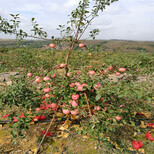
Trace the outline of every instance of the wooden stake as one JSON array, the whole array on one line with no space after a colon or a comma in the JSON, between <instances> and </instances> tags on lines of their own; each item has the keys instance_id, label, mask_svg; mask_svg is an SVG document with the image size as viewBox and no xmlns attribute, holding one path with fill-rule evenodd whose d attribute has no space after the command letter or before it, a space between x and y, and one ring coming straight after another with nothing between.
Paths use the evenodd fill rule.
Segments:
<instances>
[{"instance_id":1,"label":"wooden stake","mask_svg":"<svg viewBox=\"0 0 154 154\"><path fill-rule=\"evenodd\" d=\"M35 154L38 154L40 147L44 140L46 135L50 128L53 122L57 112L58 107L58 103L57 106L57 107L52 119L51 120L51 121L46 131L46 132L43 137L40 143L37 148L37 152L36 150ZM59 103L60 101L61 103L62 98L61 96Z\"/></svg>"},{"instance_id":2,"label":"wooden stake","mask_svg":"<svg viewBox=\"0 0 154 154\"><path fill-rule=\"evenodd\" d=\"M84 91L84 93L86 100L89 111L89 114L92 115L91 112L89 103L88 98L86 93Z\"/></svg>"}]
</instances>

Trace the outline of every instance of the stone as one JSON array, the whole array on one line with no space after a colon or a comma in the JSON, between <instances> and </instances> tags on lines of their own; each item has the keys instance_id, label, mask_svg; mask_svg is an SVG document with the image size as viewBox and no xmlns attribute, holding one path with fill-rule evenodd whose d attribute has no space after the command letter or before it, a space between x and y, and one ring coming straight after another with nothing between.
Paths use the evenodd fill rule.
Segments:
<instances>
[{"instance_id":1,"label":"stone","mask_svg":"<svg viewBox=\"0 0 154 154\"><path fill-rule=\"evenodd\" d=\"M123 73L125 74L121 74L118 76L115 74L109 74L108 79L109 81L117 83L118 81L127 79L128 78L133 76L131 74Z\"/></svg>"},{"instance_id":2,"label":"stone","mask_svg":"<svg viewBox=\"0 0 154 154\"><path fill-rule=\"evenodd\" d=\"M0 91L4 90L5 85L6 86L8 86L12 85L11 77L17 78L21 77L20 76L19 72L2 72L4 73L0 73Z\"/></svg>"},{"instance_id":3,"label":"stone","mask_svg":"<svg viewBox=\"0 0 154 154\"><path fill-rule=\"evenodd\" d=\"M7 81L6 84L7 86L12 85L12 81Z\"/></svg>"},{"instance_id":4,"label":"stone","mask_svg":"<svg viewBox=\"0 0 154 154\"><path fill-rule=\"evenodd\" d=\"M0 76L0 82L4 82L5 80L5 78Z\"/></svg>"}]
</instances>

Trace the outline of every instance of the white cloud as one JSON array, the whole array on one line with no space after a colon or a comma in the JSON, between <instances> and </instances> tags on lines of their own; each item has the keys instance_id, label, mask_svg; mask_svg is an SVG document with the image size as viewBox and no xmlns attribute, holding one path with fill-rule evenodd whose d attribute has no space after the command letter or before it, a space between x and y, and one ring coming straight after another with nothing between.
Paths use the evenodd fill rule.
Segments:
<instances>
[{"instance_id":1,"label":"white cloud","mask_svg":"<svg viewBox=\"0 0 154 154\"><path fill-rule=\"evenodd\" d=\"M103 39L115 39L150 40L154 40L154 33L153 29L154 25L154 0L120 0L117 2L113 3L105 9L103 13L99 12L99 17L94 20L88 31L94 28L99 28L101 32L98 38ZM32 17L35 17L38 22L49 34L53 35L57 35L56 27L60 24L65 24L68 19L67 15L78 5L79 0L38 0L28 0L24 1L20 0L5 0L0 0L0 14L2 17L9 18L9 14L11 13L15 14L20 13L22 22L21 26L27 30L30 28L30 21ZM0 33L0 39L7 36L1 33ZM87 31L84 37L87 37L88 34Z\"/></svg>"},{"instance_id":2,"label":"white cloud","mask_svg":"<svg viewBox=\"0 0 154 154\"><path fill-rule=\"evenodd\" d=\"M65 8L70 8L78 4L79 0L68 0L64 5Z\"/></svg>"}]
</instances>

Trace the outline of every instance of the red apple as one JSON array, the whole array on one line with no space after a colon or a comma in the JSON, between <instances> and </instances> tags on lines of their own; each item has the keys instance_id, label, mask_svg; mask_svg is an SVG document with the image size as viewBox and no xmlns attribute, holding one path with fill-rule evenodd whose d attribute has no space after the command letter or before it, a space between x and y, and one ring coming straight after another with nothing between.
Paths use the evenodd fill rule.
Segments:
<instances>
[{"instance_id":1,"label":"red apple","mask_svg":"<svg viewBox=\"0 0 154 154\"><path fill-rule=\"evenodd\" d=\"M53 74L52 78L56 78L56 74Z\"/></svg>"},{"instance_id":2,"label":"red apple","mask_svg":"<svg viewBox=\"0 0 154 154\"><path fill-rule=\"evenodd\" d=\"M99 82L94 86L94 90L95 88L96 90L101 87L101 84Z\"/></svg>"},{"instance_id":3,"label":"red apple","mask_svg":"<svg viewBox=\"0 0 154 154\"><path fill-rule=\"evenodd\" d=\"M103 98L102 96L101 101L104 101L104 97Z\"/></svg>"},{"instance_id":4,"label":"red apple","mask_svg":"<svg viewBox=\"0 0 154 154\"><path fill-rule=\"evenodd\" d=\"M75 82L76 87L77 86L78 86L82 85L78 82Z\"/></svg>"},{"instance_id":5,"label":"red apple","mask_svg":"<svg viewBox=\"0 0 154 154\"><path fill-rule=\"evenodd\" d=\"M45 88L43 89L45 93L50 92L52 90L49 88Z\"/></svg>"},{"instance_id":6,"label":"red apple","mask_svg":"<svg viewBox=\"0 0 154 154\"><path fill-rule=\"evenodd\" d=\"M100 111L101 109L101 107L99 106L95 106L94 109L96 111Z\"/></svg>"},{"instance_id":7,"label":"red apple","mask_svg":"<svg viewBox=\"0 0 154 154\"><path fill-rule=\"evenodd\" d=\"M78 75L81 73L78 71L75 73Z\"/></svg>"},{"instance_id":8,"label":"red apple","mask_svg":"<svg viewBox=\"0 0 154 154\"><path fill-rule=\"evenodd\" d=\"M114 73L118 76L120 75L120 72L118 72Z\"/></svg>"},{"instance_id":9,"label":"red apple","mask_svg":"<svg viewBox=\"0 0 154 154\"><path fill-rule=\"evenodd\" d=\"M113 70L113 68L114 67L110 66L106 69L109 70Z\"/></svg>"},{"instance_id":10,"label":"red apple","mask_svg":"<svg viewBox=\"0 0 154 154\"><path fill-rule=\"evenodd\" d=\"M95 71L91 70L93 71L89 71L90 76L91 75L94 75L95 73Z\"/></svg>"},{"instance_id":11,"label":"red apple","mask_svg":"<svg viewBox=\"0 0 154 154\"><path fill-rule=\"evenodd\" d=\"M121 72L125 72L127 70L124 68L119 68L120 73Z\"/></svg>"},{"instance_id":12,"label":"red apple","mask_svg":"<svg viewBox=\"0 0 154 154\"><path fill-rule=\"evenodd\" d=\"M50 43L52 44L49 44L50 49L51 48L55 48L55 44L54 43Z\"/></svg>"},{"instance_id":13,"label":"red apple","mask_svg":"<svg viewBox=\"0 0 154 154\"><path fill-rule=\"evenodd\" d=\"M27 73L28 78L29 77L32 77L33 74L31 73Z\"/></svg>"},{"instance_id":14,"label":"red apple","mask_svg":"<svg viewBox=\"0 0 154 154\"><path fill-rule=\"evenodd\" d=\"M77 87L78 92L79 91L82 91L83 86L81 85Z\"/></svg>"},{"instance_id":15,"label":"red apple","mask_svg":"<svg viewBox=\"0 0 154 154\"><path fill-rule=\"evenodd\" d=\"M46 98L50 98L50 96L47 92L45 95Z\"/></svg>"},{"instance_id":16,"label":"red apple","mask_svg":"<svg viewBox=\"0 0 154 154\"><path fill-rule=\"evenodd\" d=\"M40 111L42 109L40 108L35 108L35 111Z\"/></svg>"},{"instance_id":17,"label":"red apple","mask_svg":"<svg viewBox=\"0 0 154 154\"><path fill-rule=\"evenodd\" d=\"M71 111L67 109L63 109L62 112L65 114L69 114L70 112Z\"/></svg>"},{"instance_id":18,"label":"red apple","mask_svg":"<svg viewBox=\"0 0 154 154\"><path fill-rule=\"evenodd\" d=\"M53 103L51 104L50 105L51 108L56 108L57 106L57 104L55 103Z\"/></svg>"},{"instance_id":19,"label":"red apple","mask_svg":"<svg viewBox=\"0 0 154 154\"><path fill-rule=\"evenodd\" d=\"M70 99L69 104L71 104L73 103L71 102L75 100L71 100Z\"/></svg>"},{"instance_id":20,"label":"red apple","mask_svg":"<svg viewBox=\"0 0 154 154\"><path fill-rule=\"evenodd\" d=\"M107 107L104 107L103 111L107 111Z\"/></svg>"},{"instance_id":21,"label":"red apple","mask_svg":"<svg viewBox=\"0 0 154 154\"><path fill-rule=\"evenodd\" d=\"M89 86L85 83L84 83L81 85L87 87Z\"/></svg>"},{"instance_id":22,"label":"red apple","mask_svg":"<svg viewBox=\"0 0 154 154\"><path fill-rule=\"evenodd\" d=\"M75 85L76 84L72 83L68 86L71 88L75 86Z\"/></svg>"},{"instance_id":23,"label":"red apple","mask_svg":"<svg viewBox=\"0 0 154 154\"><path fill-rule=\"evenodd\" d=\"M116 121L117 120L121 120L121 117L119 116L115 116Z\"/></svg>"},{"instance_id":24,"label":"red apple","mask_svg":"<svg viewBox=\"0 0 154 154\"><path fill-rule=\"evenodd\" d=\"M79 46L81 48L83 48L85 45L82 43L80 43Z\"/></svg>"},{"instance_id":25,"label":"red apple","mask_svg":"<svg viewBox=\"0 0 154 154\"><path fill-rule=\"evenodd\" d=\"M126 106L123 104L119 106L120 108Z\"/></svg>"},{"instance_id":26,"label":"red apple","mask_svg":"<svg viewBox=\"0 0 154 154\"><path fill-rule=\"evenodd\" d=\"M73 100L78 100L79 99L79 95L77 94L73 94L72 97Z\"/></svg>"},{"instance_id":27,"label":"red apple","mask_svg":"<svg viewBox=\"0 0 154 154\"><path fill-rule=\"evenodd\" d=\"M61 63L60 66L62 68L63 68L67 65L62 63Z\"/></svg>"},{"instance_id":28,"label":"red apple","mask_svg":"<svg viewBox=\"0 0 154 154\"><path fill-rule=\"evenodd\" d=\"M50 80L50 77L44 77L43 80L46 81Z\"/></svg>"},{"instance_id":29,"label":"red apple","mask_svg":"<svg viewBox=\"0 0 154 154\"><path fill-rule=\"evenodd\" d=\"M73 73L69 72L68 71L67 76L71 76L72 74Z\"/></svg>"},{"instance_id":30,"label":"red apple","mask_svg":"<svg viewBox=\"0 0 154 154\"><path fill-rule=\"evenodd\" d=\"M41 82L41 77L37 77L35 81L37 82Z\"/></svg>"},{"instance_id":31,"label":"red apple","mask_svg":"<svg viewBox=\"0 0 154 154\"><path fill-rule=\"evenodd\" d=\"M79 105L74 101L71 102L72 107L77 107Z\"/></svg>"},{"instance_id":32,"label":"red apple","mask_svg":"<svg viewBox=\"0 0 154 154\"><path fill-rule=\"evenodd\" d=\"M72 115L77 115L78 113L77 109L76 109L72 111L71 112Z\"/></svg>"}]
</instances>

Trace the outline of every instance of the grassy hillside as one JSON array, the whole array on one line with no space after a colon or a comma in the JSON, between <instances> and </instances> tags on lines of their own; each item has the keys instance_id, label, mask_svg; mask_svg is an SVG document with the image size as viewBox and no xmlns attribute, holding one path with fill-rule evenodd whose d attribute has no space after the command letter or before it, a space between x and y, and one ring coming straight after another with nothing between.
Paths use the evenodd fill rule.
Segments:
<instances>
[{"instance_id":1,"label":"grassy hillside","mask_svg":"<svg viewBox=\"0 0 154 154\"><path fill-rule=\"evenodd\" d=\"M150 52L154 52L154 42L142 41L130 41L112 40L83 40L83 42L87 45L92 45L90 46L96 45L102 49L104 51L121 51L125 52L132 51L139 51ZM38 48L42 48L46 46L50 43L50 41L40 40L23 40L22 45L24 47ZM14 40L4 39L0 39L0 47L16 47L16 41Z\"/></svg>"},{"instance_id":2,"label":"grassy hillside","mask_svg":"<svg viewBox=\"0 0 154 154\"><path fill-rule=\"evenodd\" d=\"M43 41L27 41L26 47L16 48L14 40L0 40L0 61L0 119L0 153L8 153L12 152L27 153L31 153L35 152L43 136L42 131L47 130L50 122L53 118L52 124L49 130L52 134L49 133L45 139L40 149L41 154L52 153L59 154L63 153L78 154L85 153L89 154L124 153L128 154L132 153L137 154L145 153L150 154L154 153L153 148L153 139L145 137L146 132L150 132L152 136L154 135L152 127L154 116L153 110L154 106L153 102L153 98L154 46L154 42L115 41L94 40L96 41L82 41L86 44L86 48L81 48L76 47L72 52L69 62L69 71L70 75L66 78L64 68L60 67L60 63L65 63L65 58L69 49L64 50L56 49L43 48L44 44L48 46L49 42ZM6 74L10 72L18 72L19 78L11 78L11 83L2 73ZM132 145L132 140L141 141L144 145L139 150L135 150ZM70 113L67 115L62 111L68 108L71 111L78 111L77 116ZM71 101L73 94L78 94L79 98L73 103L77 103L73 106ZM49 96L45 96L45 88L51 88L48 92ZM51 108L55 103L58 104L58 109ZM42 115L45 119L41 120L35 119ZM31 77L26 76L28 72L34 73ZM84 84L85 86L80 86L81 89L78 89L77 84ZM39 75L41 82L35 82ZM50 77L48 81L44 81L44 77ZM74 83L73 88L69 85ZM125 71L119 71L120 68Z\"/></svg>"}]
</instances>

